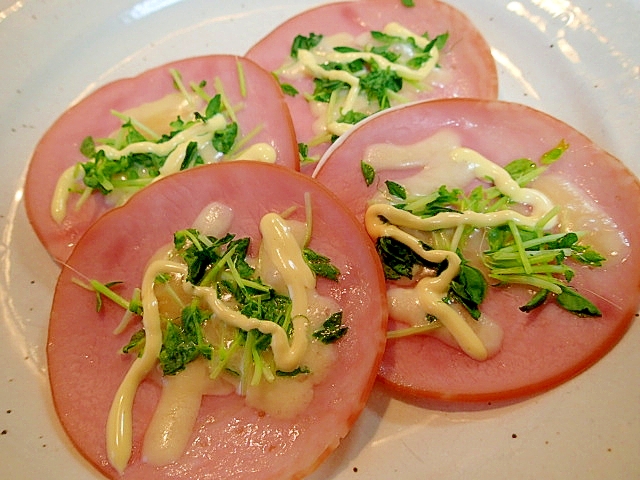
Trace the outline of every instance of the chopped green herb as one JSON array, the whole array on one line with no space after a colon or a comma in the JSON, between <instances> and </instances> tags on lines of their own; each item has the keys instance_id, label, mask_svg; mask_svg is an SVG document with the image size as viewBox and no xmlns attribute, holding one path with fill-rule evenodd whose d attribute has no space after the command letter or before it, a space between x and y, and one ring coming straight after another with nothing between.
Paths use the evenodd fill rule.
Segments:
<instances>
[{"instance_id":1,"label":"chopped green herb","mask_svg":"<svg viewBox=\"0 0 640 480\"><path fill-rule=\"evenodd\" d=\"M361 161L361 169L366 185L369 186L372 184L375 178L375 169L369 164L363 161Z\"/></svg>"},{"instance_id":2,"label":"chopped green herb","mask_svg":"<svg viewBox=\"0 0 640 480\"><path fill-rule=\"evenodd\" d=\"M371 72L360 78L360 86L365 93L369 101L376 100L381 110L389 108L391 105L388 94L389 91L394 92L398 92L402 88L403 80L392 68L380 69L375 62L371 62Z\"/></svg>"},{"instance_id":3,"label":"chopped green herb","mask_svg":"<svg viewBox=\"0 0 640 480\"><path fill-rule=\"evenodd\" d=\"M334 47L334 51L338 52L339 53L352 53L362 51L358 49L353 47L343 46L336 46L338 47Z\"/></svg>"},{"instance_id":4,"label":"chopped green herb","mask_svg":"<svg viewBox=\"0 0 640 480\"><path fill-rule=\"evenodd\" d=\"M147 148L142 151L127 153L122 150L143 141L159 145L174 139L177 135L188 130L199 122L206 122L216 115L223 114L233 118L235 114L229 110L221 94L216 94L210 99L202 89L206 82L202 82L198 85L193 84L191 88L208 103L202 112L195 112L192 120L186 121L179 117L169 123L170 133L159 135L146 126L116 111L112 113L123 120L120 128L112 138L93 139L90 135L84 139L79 150L89 161L79 163L82 170L82 181L89 190L107 195L118 189L126 197L134 191L144 187L157 177L171 152L159 154L153 153ZM238 124L230 121L226 127L213 133L211 141L215 149L224 154L229 154L238 137ZM198 152L198 143L191 141L187 144L186 155L180 167L186 169L204 163ZM172 70L171 74L176 88L187 96L189 95L179 72ZM119 152L106 154L104 150L105 145Z\"/></svg>"},{"instance_id":5,"label":"chopped green herb","mask_svg":"<svg viewBox=\"0 0 640 480\"><path fill-rule=\"evenodd\" d=\"M553 163L560 158L565 151L569 148L569 144L562 139L559 144L554 148L542 155L541 162L543 165L547 165Z\"/></svg>"},{"instance_id":6,"label":"chopped green herb","mask_svg":"<svg viewBox=\"0 0 640 480\"><path fill-rule=\"evenodd\" d=\"M352 110L350 110L344 114L339 117L337 121L341 123L355 124L366 118L367 116L366 114Z\"/></svg>"},{"instance_id":7,"label":"chopped green herb","mask_svg":"<svg viewBox=\"0 0 640 480\"><path fill-rule=\"evenodd\" d=\"M297 58L298 54L298 50L302 49L305 50L309 50L318 45L324 36L313 33L310 33L308 37L302 36L304 35L299 35L294 38L290 52L291 57Z\"/></svg>"},{"instance_id":8,"label":"chopped green herb","mask_svg":"<svg viewBox=\"0 0 640 480\"><path fill-rule=\"evenodd\" d=\"M492 227L488 234L490 250L484 253L484 260L489 269L489 277L497 280L502 284L519 283L536 287L545 293L536 292L533 297L521 310L528 312L542 305L551 296L561 306L570 312L582 315L599 315L597 308L568 286L574 275L574 271L565 262L572 257L577 261L594 267L601 266L604 258L588 246L579 244L579 235L573 232L554 234L531 230L524 227L504 226Z\"/></svg>"},{"instance_id":9,"label":"chopped green herb","mask_svg":"<svg viewBox=\"0 0 640 480\"><path fill-rule=\"evenodd\" d=\"M313 100L320 102L327 103L329 102L334 91L342 89L346 91L350 88L349 84L340 80L336 80L321 78L314 78L314 83Z\"/></svg>"},{"instance_id":10,"label":"chopped green herb","mask_svg":"<svg viewBox=\"0 0 640 480\"><path fill-rule=\"evenodd\" d=\"M317 275L337 282L340 273L339 269L333 265L328 257L319 254L308 248L303 249L303 258L312 271Z\"/></svg>"},{"instance_id":11,"label":"chopped green herb","mask_svg":"<svg viewBox=\"0 0 640 480\"><path fill-rule=\"evenodd\" d=\"M293 376L310 372L307 367L302 366L290 372L276 371L273 356L267 352L271 344L271 335L254 328L247 331L227 325L217 319L212 319L212 313L202 307L198 296L186 307L177 295L174 299L181 308L181 314L179 319L162 318L163 339L158 359L164 375L172 375L184 370L189 363L199 358L205 358L209 364L211 378L217 378L223 371L240 376L240 389L244 392L249 385L255 385L263 379L271 381L277 376ZM250 238L236 239L231 233L219 238L202 234L196 229L191 228L174 232L174 246L176 253L188 265L185 280L196 286L214 288L218 298L230 303L238 313L252 319L274 322L290 337L293 332L292 301L290 297L278 293L255 276L256 271L247 261ZM336 281L340 274L339 270L325 257L308 248L303 251L304 258L316 275ZM331 316L316 335L324 342L336 341L347 331L338 318ZM141 355L145 344L144 329L133 334L128 344L123 347L123 352ZM216 321L214 339L213 344L205 334L205 327L209 321ZM111 293L110 289L105 286L99 287L126 308L130 304ZM167 274L161 274L156 277L156 283L166 284L171 276Z\"/></svg>"},{"instance_id":12,"label":"chopped green herb","mask_svg":"<svg viewBox=\"0 0 640 480\"><path fill-rule=\"evenodd\" d=\"M186 229L174 233L174 246L179 255L183 258L188 267L187 281L199 286L206 277L210 278L216 266L221 265L221 260L229 253L242 277L246 278L253 274L253 268L246 263L245 258L249 245L249 238L234 240L234 235L228 234L220 239L210 236L204 236L194 229Z\"/></svg>"},{"instance_id":13,"label":"chopped green herb","mask_svg":"<svg viewBox=\"0 0 640 480\"><path fill-rule=\"evenodd\" d=\"M535 171L539 168L536 163L531 160L527 158L523 158L512 161L503 168L510 174L510 176L515 180L522 178L527 178L531 173Z\"/></svg>"},{"instance_id":14,"label":"chopped green herb","mask_svg":"<svg viewBox=\"0 0 640 480\"><path fill-rule=\"evenodd\" d=\"M305 143L298 143L298 148L299 158L301 163L311 163L317 161L317 158L316 158L309 156L309 145Z\"/></svg>"},{"instance_id":15,"label":"chopped green herb","mask_svg":"<svg viewBox=\"0 0 640 480\"><path fill-rule=\"evenodd\" d=\"M80 151L82 155L88 158L92 158L96 153L95 142L92 136L88 136L83 139L80 147Z\"/></svg>"},{"instance_id":16,"label":"chopped green herb","mask_svg":"<svg viewBox=\"0 0 640 480\"><path fill-rule=\"evenodd\" d=\"M146 338L145 330L141 328L132 334L129 343L122 348L122 352L125 354L132 353L136 353L138 357L142 356L144 349Z\"/></svg>"},{"instance_id":17,"label":"chopped green herb","mask_svg":"<svg viewBox=\"0 0 640 480\"><path fill-rule=\"evenodd\" d=\"M209 101L205 110L205 118L208 119L212 118L216 114L222 113L223 109L221 94L217 94Z\"/></svg>"},{"instance_id":18,"label":"chopped green herb","mask_svg":"<svg viewBox=\"0 0 640 480\"><path fill-rule=\"evenodd\" d=\"M398 204L394 207L408 211L417 216L423 217L430 217L442 212L459 212L461 207L461 200L463 192L459 189L448 190L443 184L437 191L430 195L415 197L407 199L405 191L404 197L395 193L397 191L404 191L404 187L394 187L394 192L389 192L400 198L408 200L406 203Z\"/></svg>"},{"instance_id":19,"label":"chopped green herb","mask_svg":"<svg viewBox=\"0 0 640 480\"><path fill-rule=\"evenodd\" d=\"M424 267L440 271L441 265L433 262L428 262L415 252L401 242L389 237L381 237L376 240L376 249L381 259L385 276L387 279L396 280L404 277L410 279L414 278L415 267ZM431 250L431 247L423 243L422 246L425 250Z\"/></svg>"},{"instance_id":20,"label":"chopped green herb","mask_svg":"<svg viewBox=\"0 0 640 480\"><path fill-rule=\"evenodd\" d=\"M298 367L291 371L284 371L278 370L276 371L276 375L282 377L291 377L303 374L307 374L311 373L311 372L308 367L302 366L303 367Z\"/></svg>"},{"instance_id":21,"label":"chopped green herb","mask_svg":"<svg viewBox=\"0 0 640 480\"><path fill-rule=\"evenodd\" d=\"M101 311L103 304L103 296L109 299L126 310L138 315L142 315L142 305L139 299L139 290L135 290L132 299L128 301L120 295L114 292L112 288L123 283L119 281L108 282L104 284L96 280L89 280L90 288L94 290L96 294L96 311Z\"/></svg>"},{"instance_id":22,"label":"chopped green herb","mask_svg":"<svg viewBox=\"0 0 640 480\"><path fill-rule=\"evenodd\" d=\"M386 180L385 184L389 193L394 196L404 200L407 198L407 193L404 187L396 182L390 180Z\"/></svg>"},{"instance_id":23,"label":"chopped green herb","mask_svg":"<svg viewBox=\"0 0 640 480\"><path fill-rule=\"evenodd\" d=\"M261 282L233 283L229 281L225 281L224 287L231 292L238 303L239 311L247 317L271 321L281 326L287 333L291 333L292 326L290 317L291 309L291 299L284 295L278 294L271 288L262 284ZM270 335L261 333L258 335L267 339L264 348L266 348L270 339Z\"/></svg>"},{"instance_id":24,"label":"chopped green herb","mask_svg":"<svg viewBox=\"0 0 640 480\"><path fill-rule=\"evenodd\" d=\"M201 356L211 360L213 346L206 340L203 328L206 321L210 318L211 314L203 310L197 305L197 300L183 309L180 322L168 321L163 336L163 342L158 359L164 375L173 375L185 369L187 364Z\"/></svg>"},{"instance_id":25,"label":"chopped green herb","mask_svg":"<svg viewBox=\"0 0 640 480\"><path fill-rule=\"evenodd\" d=\"M84 174L83 180L86 186L105 194L111 193L114 189L115 177L131 181L139 179L142 175L152 178L159 175L159 170L164 160L163 158L151 153L133 153L114 160L108 158L103 150L99 150L95 153L93 160L81 164Z\"/></svg>"},{"instance_id":26,"label":"chopped green herb","mask_svg":"<svg viewBox=\"0 0 640 480\"><path fill-rule=\"evenodd\" d=\"M112 287L123 283L119 281L109 282L105 284L101 284L96 281L91 281L91 286L95 289L96 295L96 311L99 312L102 310L103 302L102 298L104 294L105 295L114 300L114 301L128 309L128 302L111 290Z\"/></svg>"},{"instance_id":27,"label":"chopped green herb","mask_svg":"<svg viewBox=\"0 0 640 480\"><path fill-rule=\"evenodd\" d=\"M334 70L341 71L346 71L353 74L364 71L367 65L363 59L357 59L350 62L345 63L337 62L327 62L320 64L320 67L328 71ZM335 47L334 50L343 53L358 51L356 49Z\"/></svg>"},{"instance_id":28,"label":"chopped green herb","mask_svg":"<svg viewBox=\"0 0 640 480\"><path fill-rule=\"evenodd\" d=\"M160 273L162 274L159 274L155 277L154 282L158 284L167 284L170 279L171 278L169 274L165 273Z\"/></svg>"},{"instance_id":29,"label":"chopped green herb","mask_svg":"<svg viewBox=\"0 0 640 480\"><path fill-rule=\"evenodd\" d=\"M170 69L170 74L172 78L173 82L173 87L177 90L184 93L185 89L183 79L181 74L178 70L174 69Z\"/></svg>"},{"instance_id":30,"label":"chopped green herb","mask_svg":"<svg viewBox=\"0 0 640 480\"><path fill-rule=\"evenodd\" d=\"M562 286L562 293L559 294L556 299L558 304L568 311L580 316L601 316L602 314L600 310L592 303L570 287Z\"/></svg>"},{"instance_id":31,"label":"chopped green herb","mask_svg":"<svg viewBox=\"0 0 640 480\"><path fill-rule=\"evenodd\" d=\"M487 288L487 283L483 275L480 271L463 260L460 266L460 271L456 278L451 282L449 295L451 296L464 306L470 314L476 320L480 318L480 311L479 307L485 297Z\"/></svg>"},{"instance_id":32,"label":"chopped green herb","mask_svg":"<svg viewBox=\"0 0 640 480\"><path fill-rule=\"evenodd\" d=\"M282 91L285 95L292 96L296 96L299 92L293 85L286 83L281 83L280 86Z\"/></svg>"},{"instance_id":33,"label":"chopped green herb","mask_svg":"<svg viewBox=\"0 0 640 480\"><path fill-rule=\"evenodd\" d=\"M310 74L314 82L313 91L302 92L307 101L329 103L330 114L325 117L331 120L327 124L329 133L316 139L317 143L333 142L340 134L340 130L334 129L333 124L354 124L375 112L386 109L395 104L411 101L414 97L414 93L402 90L406 83L420 91L425 76L429 74L430 68L422 70L416 79L416 73L408 72L406 67L414 70L419 69L435 55L434 49L442 50L448 39L448 33L441 34L430 40L426 32L420 38L415 34L401 35L391 35L380 31L372 30L370 40L362 45L334 45L331 60L318 62ZM312 50L322 42L322 35L312 33L307 36L298 35L294 40L291 47L291 57L297 59L300 50ZM366 97L366 105L355 110L352 101L354 96ZM298 94L297 90L282 87L286 94ZM406 6L413 6L413 2L406 2ZM361 105L365 102L358 102L354 105Z\"/></svg>"},{"instance_id":34,"label":"chopped green herb","mask_svg":"<svg viewBox=\"0 0 640 480\"><path fill-rule=\"evenodd\" d=\"M191 168L197 165L201 165L205 162L200 155L198 150L198 146L197 142L190 142L187 146L187 148L185 152L185 156L181 165L180 170L183 170Z\"/></svg>"},{"instance_id":35,"label":"chopped green herb","mask_svg":"<svg viewBox=\"0 0 640 480\"><path fill-rule=\"evenodd\" d=\"M577 244L573 244L571 247L572 253L572 258L581 263L587 265L594 267L601 267L607 258L594 250L590 246Z\"/></svg>"},{"instance_id":36,"label":"chopped green herb","mask_svg":"<svg viewBox=\"0 0 640 480\"><path fill-rule=\"evenodd\" d=\"M547 299L549 294L549 291L545 289L541 289L536 293L534 294L528 303L518 308L523 312L527 313L543 305Z\"/></svg>"},{"instance_id":37,"label":"chopped green herb","mask_svg":"<svg viewBox=\"0 0 640 480\"><path fill-rule=\"evenodd\" d=\"M343 337L348 332L348 327L342 324L342 311L333 314L324 322L321 329L317 330L313 333L313 337L326 344L332 343Z\"/></svg>"},{"instance_id":38,"label":"chopped green herb","mask_svg":"<svg viewBox=\"0 0 640 480\"><path fill-rule=\"evenodd\" d=\"M212 143L215 149L219 152L226 154L230 151L236 140L238 132L238 127L237 123L233 122L228 124L224 129L214 132Z\"/></svg>"}]
</instances>

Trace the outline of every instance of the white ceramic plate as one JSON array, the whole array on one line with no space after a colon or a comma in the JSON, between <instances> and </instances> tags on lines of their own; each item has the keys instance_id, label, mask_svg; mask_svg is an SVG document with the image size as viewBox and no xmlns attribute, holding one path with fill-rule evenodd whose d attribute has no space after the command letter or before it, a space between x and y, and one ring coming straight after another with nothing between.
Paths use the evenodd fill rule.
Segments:
<instances>
[{"instance_id":1,"label":"white ceramic plate","mask_svg":"<svg viewBox=\"0 0 640 480\"><path fill-rule=\"evenodd\" d=\"M49 307L58 270L39 244L26 219L22 198L24 173L33 148L45 129L72 103L102 84L181 57L210 53L242 53L285 18L320 2L312 0L246 0L242 1L172 0L50 1L0 0L0 227L0 477L15 479L64 478L68 480L100 478L69 445L54 416L48 389L44 354ZM532 478L640 479L640 324L636 322L620 344L597 365L553 391L509 406L451 411L407 404L389 397L376 388L367 407L350 435L312 478L344 479L433 478L461 479ZM450 0L474 21L492 46L499 67L501 98L524 103L546 111L575 126L640 174L640 0Z\"/></svg>"}]
</instances>

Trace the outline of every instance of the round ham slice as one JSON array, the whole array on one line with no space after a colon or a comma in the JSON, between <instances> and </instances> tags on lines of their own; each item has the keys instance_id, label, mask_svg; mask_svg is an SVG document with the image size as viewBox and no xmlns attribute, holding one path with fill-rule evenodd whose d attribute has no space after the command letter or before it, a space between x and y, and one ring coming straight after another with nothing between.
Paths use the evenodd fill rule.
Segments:
<instances>
[{"instance_id":1,"label":"round ham slice","mask_svg":"<svg viewBox=\"0 0 640 480\"><path fill-rule=\"evenodd\" d=\"M421 99L464 97L496 99L498 92L497 70L489 46L480 33L464 14L448 4L435 0L416 0L413 7L407 7L397 0L359 0L346 2L331 3L308 10L284 22L250 49L245 55L270 71L275 71L289 60L292 42L297 35L308 36L312 33L328 36L345 33L355 37L373 30L381 31L389 22L397 22L419 35L427 32L431 38L444 33L449 33L447 42L438 62L444 74L420 94ZM293 118L298 142L307 143L318 134L312 129L315 118L302 94L285 97ZM309 78L302 78L291 81L287 80L301 92L313 93L313 81ZM310 155L319 157L329 145L325 143L310 149ZM302 171L309 174L313 167L302 165Z\"/></svg>"},{"instance_id":2,"label":"round ham slice","mask_svg":"<svg viewBox=\"0 0 640 480\"><path fill-rule=\"evenodd\" d=\"M132 197L128 203L105 214L86 231L61 271L53 300L47 348L49 375L55 408L67 433L80 452L107 477L127 479L260 478L299 478L314 469L341 441L364 406L374 382L384 347L387 315L383 275L376 261L376 254L362 226L330 192L309 177L284 167L254 162L240 161L210 165L168 176ZM108 463L105 448L105 423L114 394L134 358L118 353L138 326L132 325L119 336L112 333L121 320L123 311L108 300L97 314L94 294L72 283L73 277L124 282L118 293L129 299L133 288L140 285L146 261L162 246L172 241L174 231L190 227L202 209L214 201L231 207L235 213L228 232L253 238L251 255L257 255L260 217L269 212L283 212L293 206L298 207L291 218L305 221L304 194L309 192L313 211L313 235L309 248L330 258L342 273L338 282L318 278L318 292L337 300L343 311L343 322L350 330L335 344L337 360L324 380L314 388L313 399L308 409L291 420L276 418L250 407L238 395L205 396L187 450L178 461L163 467L153 467L141 460L141 440L161 392L157 380L144 380L134 402L134 441L131 461L121 478Z\"/></svg>"},{"instance_id":3,"label":"round ham slice","mask_svg":"<svg viewBox=\"0 0 640 480\"><path fill-rule=\"evenodd\" d=\"M336 142L323 159L315 174L317 179L348 203L357 218L363 221L367 202L378 190L385 189L383 179L393 179L400 183L407 174L392 170L381 174L379 179L368 188L362 176L360 163L366 148L372 144L409 145L430 137L445 128L459 135L462 145L475 150L500 165L525 157L536 160L563 140L569 144L568 151L544 173L559 178L586 194L617 227L629 245L622 259L611 259L600 268L570 265L577 272L571 284L601 310L602 317L577 317L551 303L527 314L517 309L528 301L532 293L523 287L491 287L480 309L503 328L504 336L501 350L487 361L476 361L455 348L429 336L415 336L388 340L379 378L393 388L411 395L448 400L469 401L485 401L520 398L549 389L571 378L595 363L615 345L628 328L638 308L640 288L640 187L637 178L619 161L568 125L543 113L521 105L503 102L465 99L451 99L424 102L391 110L370 118ZM389 329L398 328L397 322L390 318Z\"/></svg>"},{"instance_id":4,"label":"round ham slice","mask_svg":"<svg viewBox=\"0 0 640 480\"><path fill-rule=\"evenodd\" d=\"M146 71L138 76L109 83L91 94L69 109L50 127L38 144L31 159L25 183L25 204L29 220L41 242L54 259L61 262L65 261L78 240L87 228L110 207L101 195L95 194L77 211L71 200L66 219L59 225L50 215L50 205L57 181L63 171L73 164L86 161L79 150L82 140L89 135L95 138L107 137L120 126L121 120L112 114L112 110L122 112L145 103L156 101L176 91L169 69L175 69L180 73L185 85L207 81L207 90L211 93L215 77L219 78L234 107L241 106L237 113L240 135L247 135L259 126L261 130L252 139L252 143L266 142L276 149L276 163L295 169L299 167L296 141L292 133L291 121L279 87L271 75L251 61L241 57L229 55L212 55L181 60ZM243 72L247 94L242 93L238 69Z\"/></svg>"}]
</instances>

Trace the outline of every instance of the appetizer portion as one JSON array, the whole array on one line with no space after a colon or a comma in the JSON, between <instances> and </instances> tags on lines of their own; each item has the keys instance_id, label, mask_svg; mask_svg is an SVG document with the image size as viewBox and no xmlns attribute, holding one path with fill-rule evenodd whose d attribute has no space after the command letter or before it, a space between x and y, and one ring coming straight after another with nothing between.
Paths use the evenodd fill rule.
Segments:
<instances>
[{"instance_id":1,"label":"appetizer portion","mask_svg":"<svg viewBox=\"0 0 640 480\"><path fill-rule=\"evenodd\" d=\"M392 387L409 394L446 400L483 401L509 399L535 394L558 385L592 365L616 344L630 325L640 302L640 187L637 179L624 165L567 124L538 111L513 103L464 99L428 101L385 111L365 121L330 147L313 176L346 201L374 241L385 272L390 315L388 341L379 377Z\"/></svg>"},{"instance_id":2,"label":"appetizer portion","mask_svg":"<svg viewBox=\"0 0 640 480\"><path fill-rule=\"evenodd\" d=\"M164 176L202 164L241 159L277 163L295 169L299 168L297 148L288 111L279 87L270 74L248 59L230 55L212 55L181 60L144 72L138 76L110 83L94 92L64 113L49 129L36 147L28 169L25 185L25 203L29 220L40 240L54 259L63 263L85 230L106 211L125 202L131 195Z\"/></svg>"},{"instance_id":3,"label":"appetizer portion","mask_svg":"<svg viewBox=\"0 0 640 480\"><path fill-rule=\"evenodd\" d=\"M387 315L384 279L373 245L360 225L330 192L309 177L284 167L246 161L203 166L161 180L131 198L128 203L107 213L88 229L62 269L53 300L47 352L50 381L56 411L69 437L84 457L109 478L298 478L312 471L338 445L362 410L375 380L384 347Z\"/></svg>"},{"instance_id":4,"label":"appetizer portion","mask_svg":"<svg viewBox=\"0 0 640 480\"><path fill-rule=\"evenodd\" d=\"M280 82L292 115L299 144L303 171L308 173L327 147L354 124L373 113L395 105L423 99L456 97L497 98L497 72L489 46L468 18L454 7L436 0L417 0L409 6L398 0L360 0L327 4L309 10L283 23L249 50L246 55L274 74Z\"/></svg>"}]
</instances>

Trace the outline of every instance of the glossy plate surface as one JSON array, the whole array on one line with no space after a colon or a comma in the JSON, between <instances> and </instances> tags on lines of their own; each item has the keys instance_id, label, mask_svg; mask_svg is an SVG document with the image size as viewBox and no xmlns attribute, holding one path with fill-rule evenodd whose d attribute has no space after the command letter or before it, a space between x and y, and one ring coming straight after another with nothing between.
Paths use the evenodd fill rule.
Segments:
<instances>
[{"instance_id":1,"label":"glossy plate surface","mask_svg":"<svg viewBox=\"0 0 640 480\"><path fill-rule=\"evenodd\" d=\"M70 105L104 83L180 58L210 53L242 53L287 17L322 2L313 1L255 0L240 2L213 2L205 0L22 1L0 0L0 170L0 441L0 462L3 478L27 479L62 478L69 480L100 478L69 445L54 415L47 384L45 350L48 314L58 270L38 242L25 217L21 186L30 154L47 127ZM453 478L640 479L640 324L636 321L621 342L595 366L551 392L514 404L449 409L427 403L418 405L389 397L382 388L376 388L367 407L350 435L311 478L316 479ZM552 114L579 129L640 174L640 0L453 0L449 1L467 14L490 43L500 71L500 98L527 104Z\"/></svg>"}]
</instances>

